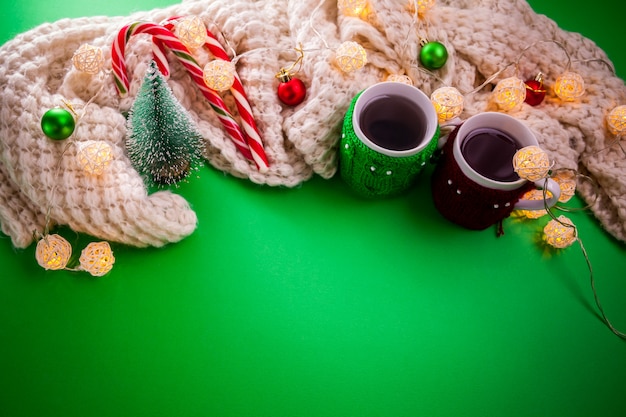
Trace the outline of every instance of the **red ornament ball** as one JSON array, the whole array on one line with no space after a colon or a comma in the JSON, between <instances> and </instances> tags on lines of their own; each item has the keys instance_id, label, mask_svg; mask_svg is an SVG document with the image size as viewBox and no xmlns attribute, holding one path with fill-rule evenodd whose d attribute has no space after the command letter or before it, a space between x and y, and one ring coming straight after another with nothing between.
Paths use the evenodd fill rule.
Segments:
<instances>
[{"instance_id":1,"label":"red ornament ball","mask_svg":"<svg viewBox=\"0 0 626 417\"><path fill-rule=\"evenodd\" d=\"M300 79L294 78L287 74L283 74L280 78L280 82L277 89L277 94L280 101L289 106L295 106L301 103L304 99L306 95L306 87Z\"/></svg>"},{"instance_id":2,"label":"red ornament ball","mask_svg":"<svg viewBox=\"0 0 626 417\"><path fill-rule=\"evenodd\" d=\"M544 100L546 93L546 89L545 89L542 81L535 78L525 81L526 89L526 93L525 102L532 106L536 106L540 104Z\"/></svg>"}]
</instances>

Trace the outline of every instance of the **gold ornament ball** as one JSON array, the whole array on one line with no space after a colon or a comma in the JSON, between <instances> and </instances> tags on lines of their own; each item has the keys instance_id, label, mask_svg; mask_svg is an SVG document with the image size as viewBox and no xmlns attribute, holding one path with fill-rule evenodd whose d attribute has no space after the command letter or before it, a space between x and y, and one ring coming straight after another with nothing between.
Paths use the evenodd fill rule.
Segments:
<instances>
[{"instance_id":1,"label":"gold ornament ball","mask_svg":"<svg viewBox=\"0 0 626 417\"><path fill-rule=\"evenodd\" d=\"M103 141L88 140L78 144L77 159L79 165L86 173L94 175L102 175L104 171L109 165L113 158L113 151L110 145Z\"/></svg>"},{"instance_id":2,"label":"gold ornament ball","mask_svg":"<svg viewBox=\"0 0 626 417\"><path fill-rule=\"evenodd\" d=\"M37 261L40 266L47 270L59 270L65 268L71 256L72 252L71 246L67 240L57 234L53 234L44 236L37 244L35 255Z\"/></svg>"},{"instance_id":3,"label":"gold ornament ball","mask_svg":"<svg viewBox=\"0 0 626 417\"><path fill-rule=\"evenodd\" d=\"M104 65L104 55L101 48L88 44L82 44L74 53L72 60L74 67L79 71L89 74L96 74L100 72Z\"/></svg>"},{"instance_id":4,"label":"gold ornament ball","mask_svg":"<svg viewBox=\"0 0 626 417\"><path fill-rule=\"evenodd\" d=\"M621 137L626 135L626 105L621 105L616 107L608 114L607 119L607 125L610 132L617 137Z\"/></svg>"},{"instance_id":5,"label":"gold ornament ball","mask_svg":"<svg viewBox=\"0 0 626 417\"><path fill-rule=\"evenodd\" d=\"M386 79L386 81L391 82L397 82L413 86L414 85L412 79L406 75L396 74L390 74Z\"/></svg>"},{"instance_id":6,"label":"gold ornament ball","mask_svg":"<svg viewBox=\"0 0 626 417\"><path fill-rule=\"evenodd\" d=\"M442 123L451 120L460 115L464 107L464 97L455 87L441 87L433 92L430 98L438 116L439 123Z\"/></svg>"},{"instance_id":7,"label":"gold ornament ball","mask_svg":"<svg viewBox=\"0 0 626 417\"><path fill-rule=\"evenodd\" d=\"M357 43L352 41L346 41L337 48L335 58L337 64L340 69L345 72L351 72L362 68L367 62L367 54L363 47Z\"/></svg>"},{"instance_id":8,"label":"gold ornament ball","mask_svg":"<svg viewBox=\"0 0 626 417\"><path fill-rule=\"evenodd\" d=\"M343 14L347 16L358 17L362 15L366 11L367 5L367 0L338 0L338 8Z\"/></svg>"},{"instance_id":9,"label":"gold ornament ball","mask_svg":"<svg viewBox=\"0 0 626 417\"><path fill-rule=\"evenodd\" d=\"M560 98L565 101L573 101L581 97L585 92L584 80L580 75L574 72L568 71L558 76L554 85L554 93Z\"/></svg>"},{"instance_id":10,"label":"gold ornament ball","mask_svg":"<svg viewBox=\"0 0 626 417\"><path fill-rule=\"evenodd\" d=\"M544 228L544 237L547 243L552 246L560 249L568 247L576 241L577 237L576 229L571 220L566 217L561 215L556 219L551 220Z\"/></svg>"},{"instance_id":11,"label":"gold ornament ball","mask_svg":"<svg viewBox=\"0 0 626 417\"><path fill-rule=\"evenodd\" d=\"M203 70L203 77L207 86L212 89L218 91L225 91L230 89L234 82L236 71L235 65L231 62L219 59L215 59L206 64Z\"/></svg>"},{"instance_id":12,"label":"gold ornament ball","mask_svg":"<svg viewBox=\"0 0 626 417\"><path fill-rule=\"evenodd\" d=\"M495 101L500 109L507 111L512 110L520 105L524 102L526 95L526 87L523 81L517 77L509 77L498 82L493 92Z\"/></svg>"},{"instance_id":13,"label":"gold ornament ball","mask_svg":"<svg viewBox=\"0 0 626 417\"><path fill-rule=\"evenodd\" d=\"M82 251L79 260L81 269L89 273L93 276L101 277L109 272L114 265L115 259L110 246L108 242L104 241L100 242L93 242L87 245Z\"/></svg>"},{"instance_id":14,"label":"gold ornament ball","mask_svg":"<svg viewBox=\"0 0 626 417\"><path fill-rule=\"evenodd\" d=\"M520 178L532 181L536 181L548 176L551 166L550 160L546 152L539 147L534 145L519 149L514 155L513 160L513 166L515 171L519 176Z\"/></svg>"},{"instance_id":15,"label":"gold ornament ball","mask_svg":"<svg viewBox=\"0 0 626 417\"><path fill-rule=\"evenodd\" d=\"M191 17L186 17L180 20L175 23L175 33L181 42L189 49L193 51L201 47L206 43L207 33L207 29L203 21L197 16L189 16Z\"/></svg>"}]
</instances>

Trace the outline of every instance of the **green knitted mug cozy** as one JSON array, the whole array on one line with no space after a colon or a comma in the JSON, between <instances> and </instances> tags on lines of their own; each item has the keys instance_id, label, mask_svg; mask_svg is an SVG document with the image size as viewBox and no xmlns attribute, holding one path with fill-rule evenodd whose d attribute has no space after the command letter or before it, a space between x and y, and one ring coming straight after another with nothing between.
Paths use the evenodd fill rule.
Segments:
<instances>
[{"instance_id":1,"label":"green knitted mug cozy","mask_svg":"<svg viewBox=\"0 0 626 417\"><path fill-rule=\"evenodd\" d=\"M421 151L413 155L401 157L394 157L382 154L370 148L359 139L354 130L352 121L355 105L358 98L362 93L362 91L353 98L344 119L339 151L340 155L339 162L340 176L358 194L368 197L378 197L396 195L408 189L414 182L416 178L430 159L437 147L440 130L438 125L435 133L426 147Z\"/></svg>"}]
</instances>

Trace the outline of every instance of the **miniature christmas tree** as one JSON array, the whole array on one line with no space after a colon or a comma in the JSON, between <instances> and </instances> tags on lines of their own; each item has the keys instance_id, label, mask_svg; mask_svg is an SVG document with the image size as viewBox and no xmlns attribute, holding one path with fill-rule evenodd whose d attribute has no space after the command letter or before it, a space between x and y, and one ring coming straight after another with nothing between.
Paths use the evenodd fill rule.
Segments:
<instances>
[{"instance_id":1,"label":"miniature christmas tree","mask_svg":"<svg viewBox=\"0 0 626 417\"><path fill-rule=\"evenodd\" d=\"M162 186L174 184L187 177L191 170L196 170L202 165L204 145L203 138L194 126L188 113L178 101L153 60L147 71L134 103L129 113L127 123L128 134L126 144L128 155L134 168L145 178L149 185Z\"/></svg>"}]
</instances>

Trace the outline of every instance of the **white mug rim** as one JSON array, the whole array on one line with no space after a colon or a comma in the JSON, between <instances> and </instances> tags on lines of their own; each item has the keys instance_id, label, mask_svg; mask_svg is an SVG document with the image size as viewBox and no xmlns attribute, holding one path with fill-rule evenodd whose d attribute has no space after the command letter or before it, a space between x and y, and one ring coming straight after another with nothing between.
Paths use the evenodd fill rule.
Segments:
<instances>
[{"instance_id":1,"label":"white mug rim","mask_svg":"<svg viewBox=\"0 0 626 417\"><path fill-rule=\"evenodd\" d=\"M356 100L352 117L352 126L355 134L359 140L371 149L381 154L393 157L405 157L414 155L420 152L426 148L435 135L438 127L438 118L434 107L428 96L416 87L405 83L390 81L384 81L375 84L364 90ZM360 128L359 119L361 113L367 104L377 97L382 95L398 96L407 98L419 106L424 113L427 124L424 134L419 144L415 147L404 150L395 150L382 147L371 141Z\"/></svg>"}]
</instances>

